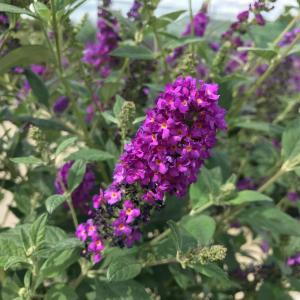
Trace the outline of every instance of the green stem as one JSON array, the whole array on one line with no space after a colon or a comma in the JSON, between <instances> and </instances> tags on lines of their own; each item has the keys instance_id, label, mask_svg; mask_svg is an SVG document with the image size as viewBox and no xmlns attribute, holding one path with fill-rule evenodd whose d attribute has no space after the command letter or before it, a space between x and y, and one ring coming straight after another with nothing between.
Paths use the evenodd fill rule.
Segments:
<instances>
[{"instance_id":1,"label":"green stem","mask_svg":"<svg viewBox=\"0 0 300 300\"><path fill-rule=\"evenodd\" d=\"M281 167L275 174L260 187L257 191L259 192L263 192L276 181L282 176L285 172Z\"/></svg>"},{"instance_id":2,"label":"green stem","mask_svg":"<svg viewBox=\"0 0 300 300\"><path fill-rule=\"evenodd\" d=\"M177 258L166 258L168 259L164 259L157 261L146 263L143 264L143 266L144 268L156 266L165 264L176 263L180 263L175 259Z\"/></svg>"},{"instance_id":3,"label":"green stem","mask_svg":"<svg viewBox=\"0 0 300 300\"><path fill-rule=\"evenodd\" d=\"M75 228L77 228L78 224L78 221L74 207L72 202L71 195L68 195L67 198L67 203L70 209L71 214L72 218Z\"/></svg>"},{"instance_id":4,"label":"green stem","mask_svg":"<svg viewBox=\"0 0 300 300\"><path fill-rule=\"evenodd\" d=\"M169 235L171 231L170 228L168 228L162 233L150 241L149 244L152 246L156 244L160 241L165 238ZM190 213L191 216L197 215L201 213L205 210L213 205L215 203L212 201L210 201L206 203L206 204L199 208L195 210L192 210ZM178 221L177 223L179 223Z\"/></svg>"}]
</instances>

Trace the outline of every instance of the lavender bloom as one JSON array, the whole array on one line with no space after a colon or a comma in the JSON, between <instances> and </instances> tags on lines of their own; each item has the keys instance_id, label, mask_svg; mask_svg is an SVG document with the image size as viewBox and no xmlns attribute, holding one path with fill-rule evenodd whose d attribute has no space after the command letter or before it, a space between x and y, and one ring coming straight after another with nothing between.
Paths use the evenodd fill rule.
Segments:
<instances>
[{"instance_id":1,"label":"lavender bloom","mask_svg":"<svg viewBox=\"0 0 300 300\"><path fill-rule=\"evenodd\" d=\"M131 142L125 146L124 152L114 170L113 182L104 192L100 191L99 195L95 196L93 205L95 209L93 213L94 224L97 224L97 232L113 246L130 247L141 238L140 228L144 223L148 222L153 211L163 206L166 194L174 194L180 197L185 195L190 184L196 181L198 173L204 162L210 155L211 148L216 144L216 131L226 129L225 110L218 106L218 85L205 83L192 77L179 77L173 83L166 86L165 91L157 97L155 107L147 112L146 119ZM81 224L80 228L86 225Z\"/></svg>"},{"instance_id":2,"label":"lavender bloom","mask_svg":"<svg viewBox=\"0 0 300 300\"><path fill-rule=\"evenodd\" d=\"M8 17L5 13L1 12L0 13L0 29L5 28L5 29L9 27L9 21Z\"/></svg>"},{"instance_id":3,"label":"lavender bloom","mask_svg":"<svg viewBox=\"0 0 300 300\"><path fill-rule=\"evenodd\" d=\"M116 48L120 39L118 34L119 28L116 18L112 17L109 12L103 9L100 9L98 21L97 23L98 31L96 38L96 42L87 44L84 51L82 60L86 63L91 65L98 72L100 72L101 76L105 78L110 74L111 65L115 62L115 58L109 56L110 52Z\"/></svg>"},{"instance_id":4,"label":"lavender bloom","mask_svg":"<svg viewBox=\"0 0 300 300\"><path fill-rule=\"evenodd\" d=\"M288 192L287 194L287 198L292 202L296 202L300 199L300 195L296 192Z\"/></svg>"},{"instance_id":5,"label":"lavender bloom","mask_svg":"<svg viewBox=\"0 0 300 300\"><path fill-rule=\"evenodd\" d=\"M295 28L295 29L291 31L286 33L282 39L278 44L278 46L283 47L288 45L292 43L300 33L300 28Z\"/></svg>"},{"instance_id":6,"label":"lavender bloom","mask_svg":"<svg viewBox=\"0 0 300 300\"><path fill-rule=\"evenodd\" d=\"M130 10L127 14L128 18L130 18L134 20L138 20L140 17L140 12L139 12L141 7L143 6L141 2L137 0L134 0L133 4Z\"/></svg>"},{"instance_id":7,"label":"lavender bloom","mask_svg":"<svg viewBox=\"0 0 300 300\"><path fill-rule=\"evenodd\" d=\"M68 107L69 106L69 102L70 102L68 97L64 96L60 96L55 102L53 106L53 109L54 113L59 114L63 113Z\"/></svg>"},{"instance_id":8,"label":"lavender bloom","mask_svg":"<svg viewBox=\"0 0 300 300\"><path fill-rule=\"evenodd\" d=\"M269 241L263 240L260 245L260 247L264 253L268 253L269 252L270 246L268 242Z\"/></svg>"},{"instance_id":9,"label":"lavender bloom","mask_svg":"<svg viewBox=\"0 0 300 300\"><path fill-rule=\"evenodd\" d=\"M183 34L183 36L187 36L192 34L193 33L195 34L193 35L200 37L204 36L209 19L207 15L204 13L200 11L194 17L192 23L188 24L188 25L186 29ZM192 32L192 28L193 30L195 32Z\"/></svg>"},{"instance_id":10,"label":"lavender bloom","mask_svg":"<svg viewBox=\"0 0 300 300\"><path fill-rule=\"evenodd\" d=\"M74 207L77 208L84 213L87 213L89 209L89 199L91 199L91 194L95 186L95 175L92 169L88 164L85 174L81 183L77 188L73 191L71 196ZM62 194L69 188L67 183L68 179L69 171L75 161L69 161L62 166L58 171L55 181L55 188L57 194Z\"/></svg>"},{"instance_id":11,"label":"lavender bloom","mask_svg":"<svg viewBox=\"0 0 300 300\"><path fill-rule=\"evenodd\" d=\"M256 13L258 14L255 14L255 19L257 24L261 26L264 26L266 22L265 21L265 20L261 14L260 13Z\"/></svg>"}]
</instances>

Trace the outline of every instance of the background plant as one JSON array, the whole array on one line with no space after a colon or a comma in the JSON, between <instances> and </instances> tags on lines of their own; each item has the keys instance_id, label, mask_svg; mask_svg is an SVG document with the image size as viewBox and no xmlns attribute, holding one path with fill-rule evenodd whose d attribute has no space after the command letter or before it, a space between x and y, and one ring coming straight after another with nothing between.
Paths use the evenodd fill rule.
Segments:
<instances>
[{"instance_id":1,"label":"background plant","mask_svg":"<svg viewBox=\"0 0 300 300\"><path fill-rule=\"evenodd\" d=\"M290 7L274 22L267 22L265 18L277 2L260 0L252 3L248 10L241 12L232 24L221 23L208 17L209 2L205 2L199 11L188 11L176 11L159 17L155 14L159 0L135 1L127 16L111 9L111 1L100 2L97 26L93 27L85 17L79 24L72 24L68 17L86 1L62 0L43 1L2 1L0 5L0 34L1 162L1 197L13 196L8 209L19 219L15 228L6 228L5 215L0 234L0 290L2 299L193 299L233 299L233 295L242 292L245 299L291 299L290 291L299 291L300 239L299 211L300 141L299 96L299 7ZM227 131L219 132L217 143L196 180L182 198L166 194L155 213L141 228L140 240L129 248L107 245L99 263L94 264L86 254L85 245L75 237L76 228L92 216L92 210L102 198L100 189L106 191L113 181L113 172L126 145L133 138L157 96L179 76L190 76L219 85L219 105L226 110ZM260 249L258 257L253 255L253 249ZM252 249L246 248L251 240ZM186 28L177 25L185 22Z\"/></svg>"}]
</instances>

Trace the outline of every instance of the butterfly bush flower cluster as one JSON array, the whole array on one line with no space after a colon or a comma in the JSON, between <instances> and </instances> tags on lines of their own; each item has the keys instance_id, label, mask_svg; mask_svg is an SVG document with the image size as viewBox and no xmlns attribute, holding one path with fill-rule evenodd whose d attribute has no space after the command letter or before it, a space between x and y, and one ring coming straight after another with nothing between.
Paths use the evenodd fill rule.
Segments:
<instances>
[{"instance_id":1,"label":"butterfly bush flower cluster","mask_svg":"<svg viewBox=\"0 0 300 300\"><path fill-rule=\"evenodd\" d=\"M225 110L218 106L218 84L209 84L191 77L179 77L172 83L167 85L164 92L157 97L155 107L147 112L146 119L131 142L127 144L114 171L112 184L104 191L100 191L93 199L93 211L89 220L84 224L79 225L76 236L87 244L87 251L93 257L97 254L101 255L103 248L97 252L90 249L95 240L88 232L88 224L95 224L97 229L96 240L100 241L104 240L112 246L130 247L141 238L141 226L150 220L152 212L163 207L166 194L175 195L181 197L185 195L190 184L196 181L198 173L204 162L210 156L211 148L216 144L216 131L226 129Z\"/></svg>"},{"instance_id":2,"label":"butterfly bush flower cluster","mask_svg":"<svg viewBox=\"0 0 300 300\"><path fill-rule=\"evenodd\" d=\"M204 36L209 19L206 12L206 9L202 9L204 10L199 11L194 17L191 23L188 24L185 30L182 35L183 36L189 36L193 34L195 36L200 37ZM174 49L173 53L167 57L167 63L171 64L175 62L183 53L185 49L184 45L183 47L178 47Z\"/></svg>"},{"instance_id":3,"label":"butterfly bush flower cluster","mask_svg":"<svg viewBox=\"0 0 300 300\"><path fill-rule=\"evenodd\" d=\"M140 18L140 11L143 5L141 2L142 1L134 0L133 4L132 5L132 6L127 14L128 18L135 20L141 19Z\"/></svg>"},{"instance_id":4,"label":"butterfly bush flower cluster","mask_svg":"<svg viewBox=\"0 0 300 300\"><path fill-rule=\"evenodd\" d=\"M75 208L79 209L82 213L86 213L89 211L90 207L89 203L92 197L92 194L95 187L96 178L91 166L87 165L85 174L81 183L71 194L72 202ZM67 183L69 172L74 162L75 161L68 161L59 169L55 181L55 188L57 194L63 194L68 188L68 183Z\"/></svg>"},{"instance_id":5,"label":"butterfly bush flower cluster","mask_svg":"<svg viewBox=\"0 0 300 300\"><path fill-rule=\"evenodd\" d=\"M106 1L103 6L99 9L97 25L98 31L96 37L96 41L92 43L87 44L84 51L82 60L86 63L90 65L105 78L109 75L111 70L111 66L115 63L115 58L110 56L110 52L117 48L118 43L120 39L118 32L119 32L119 25L116 18L113 17L110 12L108 12L106 8L110 5L111 1Z\"/></svg>"},{"instance_id":6,"label":"butterfly bush flower cluster","mask_svg":"<svg viewBox=\"0 0 300 300\"><path fill-rule=\"evenodd\" d=\"M265 26L265 21L261 13L264 11L270 11L273 7L268 6L268 1L264 0L259 0L249 5L248 9L239 13L236 18L237 20L231 24L230 28L225 32L221 36L224 41L230 41L232 52L230 58L225 67L225 73L229 74L232 73L247 63L248 59L248 51L236 51L237 48L242 47L251 47L252 43L248 41L243 41L242 37L247 31L247 27L251 24L256 24L260 26ZM253 15L253 18L250 16Z\"/></svg>"}]
</instances>

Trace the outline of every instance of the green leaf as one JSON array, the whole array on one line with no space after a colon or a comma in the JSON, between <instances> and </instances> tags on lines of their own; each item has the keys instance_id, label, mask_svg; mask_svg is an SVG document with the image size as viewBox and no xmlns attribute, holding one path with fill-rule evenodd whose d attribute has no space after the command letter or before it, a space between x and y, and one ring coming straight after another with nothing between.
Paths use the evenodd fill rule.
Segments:
<instances>
[{"instance_id":1,"label":"green leaf","mask_svg":"<svg viewBox=\"0 0 300 300\"><path fill-rule=\"evenodd\" d=\"M114 159L114 156L111 154L107 152L102 151L97 149L87 148L83 148L74 153L73 153L66 159L69 160L77 160L79 159L87 161L104 161L112 159Z\"/></svg>"},{"instance_id":2,"label":"green leaf","mask_svg":"<svg viewBox=\"0 0 300 300\"><path fill-rule=\"evenodd\" d=\"M189 217L183 220L182 226L186 229L186 231L194 237L200 245L201 246L205 246L209 245L212 241L214 233L215 233L216 225L214 219L206 215L201 215L199 216Z\"/></svg>"},{"instance_id":3,"label":"green leaf","mask_svg":"<svg viewBox=\"0 0 300 300\"><path fill-rule=\"evenodd\" d=\"M83 162L85 161L78 159L80 160L76 160L72 166L69 171L68 178L68 190L69 192L73 192L80 184L82 181L85 174L86 168L86 162Z\"/></svg>"},{"instance_id":4,"label":"green leaf","mask_svg":"<svg viewBox=\"0 0 300 300\"><path fill-rule=\"evenodd\" d=\"M50 288L47 292L45 299L46 300L69 300L67 299L77 300L78 298L78 297L74 289L70 287L69 287L62 283L63 284L56 284Z\"/></svg>"},{"instance_id":5,"label":"green leaf","mask_svg":"<svg viewBox=\"0 0 300 300\"><path fill-rule=\"evenodd\" d=\"M124 103L125 100L120 96L118 95L116 95L116 100L113 108L113 112L115 117L118 118L119 115L122 109L122 107Z\"/></svg>"},{"instance_id":6,"label":"green leaf","mask_svg":"<svg viewBox=\"0 0 300 300\"><path fill-rule=\"evenodd\" d=\"M274 207L262 207L259 209L256 208L248 209L240 215L239 220L243 223L249 224L258 231L266 230L273 235L283 234L293 236L300 236L300 223L279 209Z\"/></svg>"},{"instance_id":7,"label":"green leaf","mask_svg":"<svg viewBox=\"0 0 300 300\"><path fill-rule=\"evenodd\" d=\"M282 134L283 129L281 126L275 125L268 123L264 122L247 120L243 120L243 121L237 123L235 126L241 128L250 129L260 131L265 133L271 136L277 136Z\"/></svg>"},{"instance_id":8,"label":"green leaf","mask_svg":"<svg viewBox=\"0 0 300 300\"><path fill-rule=\"evenodd\" d=\"M76 137L72 137L65 139L57 148L55 154L55 156L57 156L70 146L76 142L78 138Z\"/></svg>"},{"instance_id":9,"label":"green leaf","mask_svg":"<svg viewBox=\"0 0 300 300\"><path fill-rule=\"evenodd\" d=\"M147 300L151 299L149 295L141 284L133 280L126 281L122 282L105 282L96 280L96 299L115 300L141 300L139 299Z\"/></svg>"},{"instance_id":10,"label":"green leaf","mask_svg":"<svg viewBox=\"0 0 300 300\"><path fill-rule=\"evenodd\" d=\"M40 103L48 107L49 103L49 94L48 90L43 81L38 75L31 71L31 70L28 69L24 72L34 95L38 101Z\"/></svg>"},{"instance_id":11,"label":"green leaf","mask_svg":"<svg viewBox=\"0 0 300 300\"><path fill-rule=\"evenodd\" d=\"M2 3L0 3L0 12L3 12L15 14L24 14L28 15L32 17L37 17L32 12L26 9L18 7L13 5Z\"/></svg>"},{"instance_id":12,"label":"green leaf","mask_svg":"<svg viewBox=\"0 0 300 300\"><path fill-rule=\"evenodd\" d=\"M184 253L188 251L193 248L197 247L197 242L196 238L192 235L180 224L175 223L175 222L171 220L167 222L170 227L172 235L171 236L175 245L177 252L181 252Z\"/></svg>"},{"instance_id":13,"label":"green leaf","mask_svg":"<svg viewBox=\"0 0 300 300\"><path fill-rule=\"evenodd\" d=\"M268 201L272 202L273 201L272 198L269 197L259 192L251 190L244 190L240 192L236 195L238 196L233 199L225 203L227 203L233 205L239 205L244 203L248 203L262 201Z\"/></svg>"},{"instance_id":14,"label":"green leaf","mask_svg":"<svg viewBox=\"0 0 300 300\"><path fill-rule=\"evenodd\" d=\"M120 86L120 83L116 82L110 82L106 81L101 87L99 92L100 94L100 98L105 102L109 101L117 92Z\"/></svg>"},{"instance_id":15,"label":"green leaf","mask_svg":"<svg viewBox=\"0 0 300 300\"><path fill-rule=\"evenodd\" d=\"M210 264L203 265L199 265L195 267L195 270L200 273L208 277L223 283L227 284L231 283L230 282L226 273L217 265L213 263L208 263Z\"/></svg>"},{"instance_id":16,"label":"green leaf","mask_svg":"<svg viewBox=\"0 0 300 300\"><path fill-rule=\"evenodd\" d=\"M44 243L45 242L46 230L47 214L42 214L33 222L30 228L30 237L32 241L34 246L36 246L36 248L40 248Z\"/></svg>"},{"instance_id":17,"label":"green leaf","mask_svg":"<svg viewBox=\"0 0 300 300\"><path fill-rule=\"evenodd\" d=\"M0 74L4 73L8 71L12 68L18 66L26 67L32 64L36 64L44 62L49 62L51 55L49 49L43 46L39 45L29 45L23 46L18 48L11 51L5 56L0 59Z\"/></svg>"},{"instance_id":18,"label":"green leaf","mask_svg":"<svg viewBox=\"0 0 300 300\"><path fill-rule=\"evenodd\" d=\"M149 49L142 46L126 45L121 45L116 49L112 51L110 55L120 57L124 57L134 59L151 60L155 58L155 56L153 52Z\"/></svg>"},{"instance_id":19,"label":"green leaf","mask_svg":"<svg viewBox=\"0 0 300 300\"><path fill-rule=\"evenodd\" d=\"M102 116L103 116L105 120L108 124L113 123L118 125L119 123L118 119L113 116L110 112L106 111L104 111L103 113L102 111Z\"/></svg>"},{"instance_id":20,"label":"green leaf","mask_svg":"<svg viewBox=\"0 0 300 300\"><path fill-rule=\"evenodd\" d=\"M15 256L11 256L11 258L10 256L4 266L4 269L5 271L14 266L21 263L26 263L26 264L28 263L26 257Z\"/></svg>"},{"instance_id":21,"label":"green leaf","mask_svg":"<svg viewBox=\"0 0 300 300\"><path fill-rule=\"evenodd\" d=\"M275 49L258 48L254 47L240 47L239 46L238 51L248 51L253 53L257 56L265 59L270 60L277 55L277 53Z\"/></svg>"},{"instance_id":22,"label":"green leaf","mask_svg":"<svg viewBox=\"0 0 300 300\"><path fill-rule=\"evenodd\" d=\"M51 16L51 12L45 4L41 2L37 1L33 3L34 8L37 15L41 17L45 22L48 22L50 20Z\"/></svg>"},{"instance_id":23,"label":"green leaf","mask_svg":"<svg viewBox=\"0 0 300 300\"><path fill-rule=\"evenodd\" d=\"M286 169L291 170L295 168L300 162L300 119L296 119L296 120L292 122L288 128L284 131L282 138L282 156L285 161L286 167Z\"/></svg>"},{"instance_id":24,"label":"green leaf","mask_svg":"<svg viewBox=\"0 0 300 300\"><path fill-rule=\"evenodd\" d=\"M168 19L174 21L180 16L187 11L185 10L180 10L176 11L169 13L163 15L158 18L164 19Z\"/></svg>"},{"instance_id":25,"label":"green leaf","mask_svg":"<svg viewBox=\"0 0 300 300\"><path fill-rule=\"evenodd\" d=\"M177 223L172 220L171 220L167 222L170 227L171 232L172 234L171 236L176 247L177 251L180 251L182 247L182 238L180 232L179 225L178 227Z\"/></svg>"},{"instance_id":26,"label":"green leaf","mask_svg":"<svg viewBox=\"0 0 300 300\"><path fill-rule=\"evenodd\" d=\"M134 278L135 277L140 273L142 268L141 264L137 261L135 260L133 256L121 256L123 257L119 257L113 261L112 262L109 266L107 272L107 279L110 281L123 281Z\"/></svg>"},{"instance_id":27,"label":"green leaf","mask_svg":"<svg viewBox=\"0 0 300 300\"><path fill-rule=\"evenodd\" d=\"M78 260L80 256L79 250L77 249L66 249L68 250L58 251L53 251L49 258L45 261L40 270L41 275L44 277L54 277L59 275L67 268Z\"/></svg>"},{"instance_id":28,"label":"green leaf","mask_svg":"<svg viewBox=\"0 0 300 300\"><path fill-rule=\"evenodd\" d=\"M207 204L209 201L216 200L220 193L220 189L222 185L222 180L223 182L221 170L220 168L208 169L203 167L196 183L192 184L190 188L190 197L192 202L193 210L198 209Z\"/></svg>"},{"instance_id":29,"label":"green leaf","mask_svg":"<svg viewBox=\"0 0 300 300\"><path fill-rule=\"evenodd\" d=\"M66 199L64 195L53 195L49 197L48 197L45 202L46 208L49 214L50 214L59 206L63 203Z\"/></svg>"},{"instance_id":30,"label":"green leaf","mask_svg":"<svg viewBox=\"0 0 300 300\"><path fill-rule=\"evenodd\" d=\"M138 117L134 119L133 124L135 124L133 125L138 124L144 121L146 118L145 116L140 116L142 117Z\"/></svg>"},{"instance_id":31,"label":"green leaf","mask_svg":"<svg viewBox=\"0 0 300 300\"><path fill-rule=\"evenodd\" d=\"M10 160L15 163L22 164L20 163L28 165L34 164L39 165L43 164L43 161L40 159L33 156L29 156L27 157L19 157L11 158Z\"/></svg>"},{"instance_id":32,"label":"green leaf","mask_svg":"<svg viewBox=\"0 0 300 300\"><path fill-rule=\"evenodd\" d=\"M166 43L165 47L169 49L176 49L174 48L185 46L191 44L195 44L195 43L199 46L203 46L205 43L204 39L199 37L182 37L180 38L171 40L170 42Z\"/></svg>"}]
</instances>

